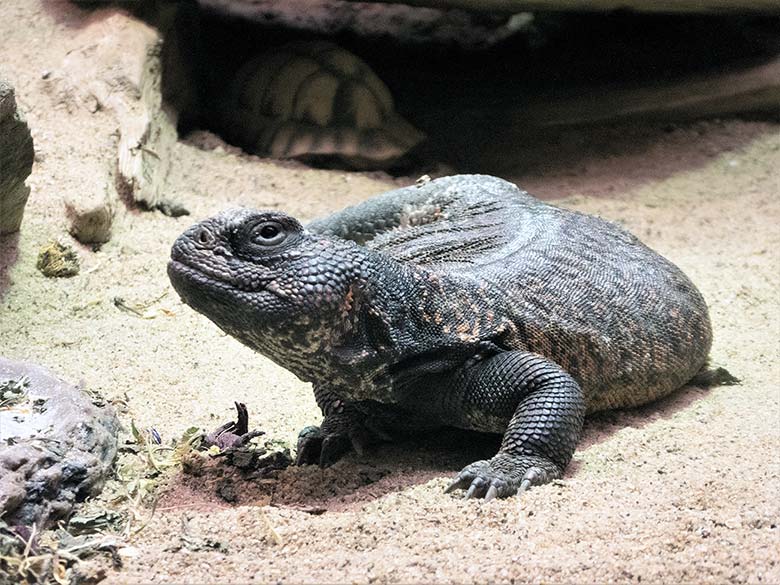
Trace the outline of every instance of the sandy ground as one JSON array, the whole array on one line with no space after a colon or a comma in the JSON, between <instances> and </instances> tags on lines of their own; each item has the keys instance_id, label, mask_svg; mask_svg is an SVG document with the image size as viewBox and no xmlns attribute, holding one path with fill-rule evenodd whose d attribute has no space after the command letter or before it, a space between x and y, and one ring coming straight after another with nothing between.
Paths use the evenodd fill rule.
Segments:
<instances>
[{"instance_id":1,"label":"sandy ground","mask_svg":"<svg viewBox=\"0 0 780 585\"><path fill-rule=\"evenodd\" d=\"M448 478L470 460L490 454L494 441L475 442L455 432L414 445L389 446L364 460L352 456L329 469L291 468L271 482L245 482L233 477L173 476L146 527L130 539L123 570L109 574L109 582L597 582L780 582L780 310L780 126L763 122L721 121L666 128L626 128L562 132L539 153L530 148L502 154L501 174L557 204L616 220L685 269L709 302L715 333L713 360L744 380L742 386L684 390L656 405L592 418L564 479L516 498L485 504L442 493ZM92 159L73 156L74 149L112 126L107 113L67 112L42 87L41 73L58 66L86 15L66 3L5 0L0 5L0 72L16 86L18 100L32 129L38 154L30 181L32 192L7 289L0 298L0 351L6 357L34 361L127 405L122 421L156 427L168 440L194 424L208 429L230 418L234 399L248 403L253 423L277 438L293 441L299 428L320 419L309 387L232 339L178 301L167 280L165 266L171 242L189 224L232 204L281 208L306 220L414 179L310 169L248 157L226 146L202 149L196 145L221 143L207 134L179 144L169 194L187 204L193 215L178 219L123 209L112 240L96 253L81 246L82 272L73 279L46 280L34 267L38 249L51 237L67 237L61 199L68 189L89 188ZM222 542L223 549L195 552L179 547L183 522L192 535ZM118 310L115 296L131 304L151 302L149 320ZM231 504L216 496L215 485L227 481L235 487L238 500Z\"/></svg>"}]
</instances>

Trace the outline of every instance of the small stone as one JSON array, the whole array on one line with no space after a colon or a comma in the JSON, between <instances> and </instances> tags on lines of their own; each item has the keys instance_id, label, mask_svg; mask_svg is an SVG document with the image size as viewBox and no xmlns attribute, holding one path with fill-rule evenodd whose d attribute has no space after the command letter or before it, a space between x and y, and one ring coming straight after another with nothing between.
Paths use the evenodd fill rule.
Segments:
<instances>
[{"instance_id":1,"label":"small stone","mask_svg":"<svg viewBox=\"0 0 780 585\"><path fill-rule=\"evenodd\" d=\"M107 192L97 197L92 197L88 195L70 195L64 201L66 214L69 222L69 233L80 242L86 244L101 244L110 240L116 207L114 199Z\"/></svg>"},{"instance_id":2,"label":"small stone","mask_svg":"<svg viewBox=\"0 0 780 585\"><path fill-rule=\"evenodd\" d=\"M217 487L216 494L223 500L229 503L235 503L238 501L238 497L234 483L227 480L220 483Z\"/></svg>"},{"instance_id":3,"label":"small stone","mask_svg":"<svg viewBox=\"0 0 780 585\"><path fill-rule=\"evenodd\" d=\"M415 185L419 187L424 185L428 183L432 180L430 176L431 175L425 174L421 176L415 181Z\"/></svg>"},{"instance_id":4,"label":"small stone","mask_svg":"<svg viewBox=\"0 0 780 585\"><path fill-rule=\"evenodd\" d=\"M85 100L85 105L88 111L93 114L98 112L102 107L101 103L97 97L93 95L89 95Z\"/></svg>"},{"instance_id":5,"label":"small stone","mask_svg":"<svg viewBox=\"0 0 780 585\"><path fill-rule=\"evenodd\" d=\"M61 242L52 240L44 246L40 250L36 266L46 277L68 277L76 275L79 271L80 267L80 262L77 252L70 246Z\"/></svg>"},{"instance_id":6,"label":"small stone","mask_svg":"<svg viewBox=\"0 0 780 585\"><path fill-rule=\"evenodd\" d=\"M139 556L140 552L138 548L131 546L127 546L118 549L117 552L118 555L123 558L135 558Z\"/></svg>"},{"instance_id":7,"label":"small stone","mask_svg":"<svg viewBox=\"0 0 780 585\"><path fill-rule=\"evenodd\" d=\"M178 202L164 198L156 205L156 209L160 211L164 215L171 217L179 217L189 215L190 211L182 204Z\"/></svg>"}]
</instances>

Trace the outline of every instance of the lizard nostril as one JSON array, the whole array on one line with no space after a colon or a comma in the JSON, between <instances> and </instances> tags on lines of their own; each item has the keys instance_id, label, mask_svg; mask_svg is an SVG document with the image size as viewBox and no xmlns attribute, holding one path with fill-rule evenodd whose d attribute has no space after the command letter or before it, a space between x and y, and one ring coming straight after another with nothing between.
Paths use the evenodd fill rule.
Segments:
<instances>
[{"instance_id":1,"label":"lizard nostril","mask_svg":"<svg viewBox=\"0 0 780 585\"><path fill-rule=\"evenodd\" d=\"M214 237L209 230L205 228L201 228L198 232L196 237L198 242L203 245L210 245L214 243Z\"/></svg>"}]
</instances>

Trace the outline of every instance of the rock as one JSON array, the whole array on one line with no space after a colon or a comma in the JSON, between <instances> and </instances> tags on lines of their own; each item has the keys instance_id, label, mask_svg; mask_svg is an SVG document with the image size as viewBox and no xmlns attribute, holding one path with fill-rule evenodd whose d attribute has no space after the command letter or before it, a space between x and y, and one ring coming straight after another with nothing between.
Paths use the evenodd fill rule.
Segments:
<instances>
[{"instance_id":1,"label":"rock","mask_svg":"<svg viewBox=\"0 0 780 585\"><path fill-rule=\"evenodd\" d=\"M492 46L510 37L515 31L509 24L510 13L491 14L487 9L479 13L452 9L446 6L437 7L410 7L408 2L394 4L371 2L352 3L345 0L287 0L283 3L276 0L196 0L205 12L222 14L232 18L242 18L267 27L280 27L309 32L324 36L354 36L372 38L394 37L404 44L438 43L469 48L479 48Z\"/></svg>"},{"instance_id":2,"label":"rock","mask_svg":"<svg viewBox=\"0 0 780 585\"><path fill-rule=\"evenodd\" d=\"M162 200L165 182L170 169L170 150L178 140L176 128L177 118L175 111L162 102L162 35L149 25L118 9L110 8L94 12L88 24L78 33L60 69L47 81L50 92L67 100L68 111L76 117L88 112L92 117L107 113L115 119L119 138L113 161L99 161L107 170L101 179L107 184L115 184L119 195L127 202L145 209L156 209ZM82 195L69 193L69 199L80 199ZM87 204L85 212L95 207ZM108 216L104 212L102 222Z\"/></svg>"},{"instance_id":3,"label":"rock","mask_svg":"<svg viewBox=\"0 0 780 585\"><path fill-rule=\"evenodd\" d=\"M22 380L27 393L23 400L0 409L0 515L7 524L45 527L67 517L75 504L97 494L112 466L117 452L117 435L119 424L113 409L94 401L82 391L60 380L43 368L32 364L0 358L0 387Z\"/></svg>"},{"instance_id":4,"label":"rock","mask_svg":"<svg viewBox=\"0 0 780 585\"><path fill-rule=\"evenodd\" d=\"M67 217L69 222L69 233L80 242L86 244L99 244L109 241L116 209L115 200L110 194L108 186L106 191L98 196L92 196L88 194L74 195L67 196L64 203ZM113 190L113 185L109 189Z\"/></svg>"},{"instance_id":5,"label":"rock","mask_svg":"<svg viewBox=\"0 0 780 585\"><path fill-rule=\"evenodd\" d=\"M515 13L526 10L547 11L595 11L604 12L616 10L633 10L643 12L687 13L719 13L750 12L778 14L777 0L655 0L651 2L644 0L492 0L488 2L481 0L403 0L402 3L414 6L447 9L454 8L473 11ZM222 0L237 4L253 4L259 0ZM374 0L379 2L398 3L402 0ZM363 4L366 0L345 0Z\"/></svg>"},{"instance_id":6,"label":"rock","mask_svg":"<svg viewBox=\"0 0 780 585\"><path fill-rule=\"evenodd\" d=\"M285 0L197 0L198 4L210 12L277 26L281 24L289 28L326 35L353 34L360 36L375 36L390 35L407 43L432 42L454 43L466 47L478 47L492 45L510 36L514 28L507 18L527 11L550 12L609 12L617 10L629 10L638 12L727 14L735 12L776 14L780 12L777 0L623 0L374 0Z\"/></svg>"},{"instance_id":7,"label":"rock","mask_svg":"<svg viewBox=\"0 0 780 585\"><path fill-rule=\"evenodd\" d=\"M776 115L780 112L780 57L776 56L764 62L744 64L727 69L693 75L672 81L659 82L649 79L640 86L624 87L613 83L600 87L592 87L574 97L555 100L539 100L526 104L521 112L507 114L505 120L527 121L539 126L590 124L634 119L687 120L708 117L726 117L754 113Z\"/></svg>"},{"instance_id":8,"label":"rock","mask_svg":"<svg viewBox=\"0 0 780 585\"><path fill-rule=\"evenodd\" d=\"M0 235L19 231L24 210L30 191L24 182L31 172L34 156L33 141L27 124L17 109L14 90L7 82L0 80Z\"/></svg>"},{"instance_id":9,"label":"rock","mask_svg":"<svg viewBox=\"0 0 780 585\"><path fill-rule=\"evenodd\" d=\"M51 241L44 246L40 250L36 266L46 277L68 277L76 275L79 271L80 267L80 262L77 252L70 246L58 241Z\"/></svg>"}]
</instances>

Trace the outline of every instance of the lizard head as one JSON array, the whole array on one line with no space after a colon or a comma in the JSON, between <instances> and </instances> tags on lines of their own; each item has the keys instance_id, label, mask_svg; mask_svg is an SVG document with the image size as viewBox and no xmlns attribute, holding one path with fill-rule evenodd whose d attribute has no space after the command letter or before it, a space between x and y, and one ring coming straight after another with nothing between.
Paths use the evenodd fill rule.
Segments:
<instances>
[{"instance_id":1,"label":"lizard head","mask_svg":"<svg viewBox=\"0 0 780 585\"><path fill-rule=\"evenodd\" d=\"M283 341L293 351L297 346L318 344L316 329L327 331L343 311L344 303L349 301L353 284L360 275L363 259L358 245L335 238L311 234L295 219L280 212L232 208L187 229L174 243L168 268L169 278L184 302L213 321L222 329L258 351L269 354L268 343L277 346Z\"/></svg>"}]
</instances>

